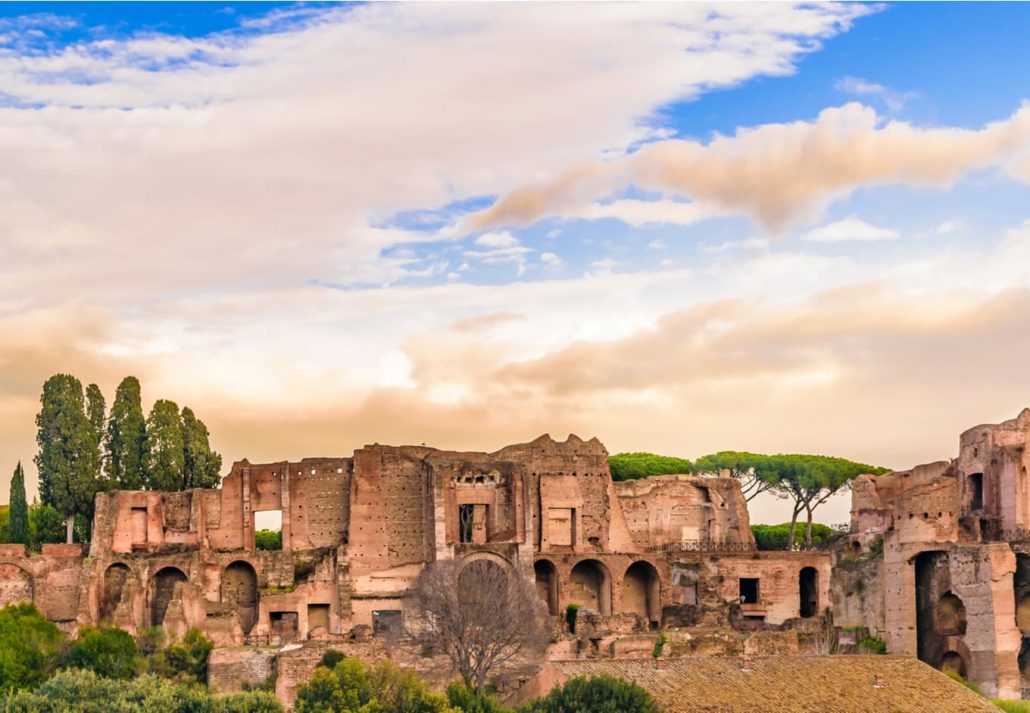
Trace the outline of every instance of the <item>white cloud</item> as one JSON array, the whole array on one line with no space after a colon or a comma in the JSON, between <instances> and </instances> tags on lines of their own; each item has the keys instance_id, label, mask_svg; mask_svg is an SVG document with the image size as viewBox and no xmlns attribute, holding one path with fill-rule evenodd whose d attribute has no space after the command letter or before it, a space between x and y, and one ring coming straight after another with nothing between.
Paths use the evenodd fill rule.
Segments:
<instances>
[{"instance_id":1,"label":"white cloud","mask_svg":"<svg viewBox=\"0 0 1030 713\"><path fill-rule=\"evenodd\" d=\"M493 248L507 248L520 245L520 240L507 231L495 232L486 233L478 237L474 242L478 245Z\"/></svg>"},{"instance_id":2,"label":"white cloud","mask_svg":"<svg viewBox=\"0 0 1030 713\"><path fill-rule=\"evenodd\" d=\"M893 229L874 226L853 215L847 218L817 227L803 234L800 239L813 242L875 241L900 239L900 233Z\"/></svg>"},{"instance_id":3,"label":"white cloud","mask_svg":"<svg viewBox=\"0 0 1030 713\"><path fill-rule=\"evenodd\" d=\"M901 111L907 103L919 95L915 92L897 92L883 85L863 79L849 76L841 79L834 85L837 90L845 93L861 97L876 97L883 101L886 108L892 112Z\"/></svg>"},{"instance_id":4,"label":"white cloud","mask_svg":"<svg viewBox=\"0 0 1030 713\"><path fill-rule=\"evenodd\" d=\"M547 251L540 254L539 258L542 264L552 269L556 269L561 267L564 265L564 261L556 253Z\"/></svg>"},{"instance_id":5,"label":"white cloud","mask_svg":"<svg viewBox=\"0 0 1030 713\"><path fill-rule=\"evenodd\" d=\"M653 250L666 250L667 246L664 240L659 238L651 241L647 244L648 249Z\"/></svg>"}]
</instances>

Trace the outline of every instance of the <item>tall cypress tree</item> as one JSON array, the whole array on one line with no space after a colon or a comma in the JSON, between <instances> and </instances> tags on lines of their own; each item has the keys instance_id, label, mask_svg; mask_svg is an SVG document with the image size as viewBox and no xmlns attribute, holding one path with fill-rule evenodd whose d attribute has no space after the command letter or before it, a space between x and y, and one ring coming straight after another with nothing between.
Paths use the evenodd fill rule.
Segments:
<instances>
[{"instance_id":1,"label":"tall cypress tree","mask_svg":"<svg viewBox=\"0 0 1030 713\"><path fill-rule=\"evenodd\" d=\"M51 377L45 382L41 399L41 410L36 419L38 430L36 439L40 449L35 459L39 472L41 498L60 512L66 519L68 543L72 542L75 514L92 517L94 496L100 488L98 455L93 427L86 413L82 384L72 375L58 374Z\"/></svg>"},{"instance_id":2,"label":"tall cypress tree","mask_svg":"<svg viewBox=\"0 0 1030 713\"><path fill-rule=\"evenodd\" d=\"M102 466L103 462L103 445L106 417L106 401L100 389L94 382L87 386L85 393L86 403L86 413L91 429L91 435L93 439L97 462Z\"/></svg>"},{"instance_id":3,"label":"tall cypress tree","mask_svg":"<svg viewBox=\"0 0 1030 713\"><path fill-rule=\"evenodd\" d=\"M211 449L209 442L209 432L205 424L197 418L190 408L184 407L181 414L182 418L184 446L184 489L217 487L220 480L220 472L222 461L221 455Z\"/></svg>"},{"instance_id":4,"label":"tall cypress tree","mask_svg":"<svg viewBox=\"0 0 1030 713\"><path fill-rule=\"evenodd\" d=\"M112 406L105 443L105 468L108 480L118 489L137 490L144 488L146 484L145 470L146 434L145 420L141 404L141 395L140 384L135 376L126 376L118 386Z\"/></svg>"},{"instance_id":5,"label":"tall cypress tree","mask_svg":"<svg viewBox=\"0 0 1030 713\"><path fill-rule=\"evenodd\" d=\"M11 543L24 544L29 544L29 523L28 508L24 484L24 473L20 460L13 474L10 486L9 513L9 520L7 536L7 541Z\"/></svg>"},{"instance_id":6,"label":"tall cypress tree","mask_svg":"<svg viewBox=\"0 0 1030 713\"><path fill-rule=\"evenodd\" d=\"M184 489L185 451L181 416L178 407L174 402L166 400L157 400L147 419L146 426L146 455L145 466L149 489L164 491L180 491Z\"/></svg>"}]
</instances>

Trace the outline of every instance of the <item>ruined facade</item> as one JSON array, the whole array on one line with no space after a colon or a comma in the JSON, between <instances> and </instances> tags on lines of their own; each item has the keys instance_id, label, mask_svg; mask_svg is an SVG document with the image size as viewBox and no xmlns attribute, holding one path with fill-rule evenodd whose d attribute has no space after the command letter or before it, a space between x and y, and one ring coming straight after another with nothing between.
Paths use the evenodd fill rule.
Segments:
<instances>
[{"instance_id":1,"label":"ruined facade","mask_svg":"<svg viewBox=\"0 0 1030 713\"><path fill-rule=\"evenodd\" d=\"M1030 438L1030 408L1008 422L971 428L960 436L958 457L880 476L862 476L853 483L851 539L846 549L838 554L834 569L833 606L837 625L862 626L882 635L892 653L916 656L935 667L958 672L981 685L991 697L1026 698L1030 692L1030 495L1028 442Z\"/></svg>"},{"instance_id":2,"label":"ruined facade","mask_svg":"<svg viewBox=\"0 0 1030 713\"><path fill-rule=\"evenodd\" d=\"M365 446L348 458L325 458L265 464L235 463L218 488L177 493L126 491L98 494L92 541L87 554L77 547L28 557L18 546L0 551L0 604L31 600L68 631L85 624L112 623L134 633L158 624L175 635L198 626L221 647L280 645L314 641L356 646L398 630L405 617L405 595L424 567L435 560L489 560L511 573L530 578L558 626L569 603L581 605L581 637L556 643L556 656L649 656L654 641L636 644L634 637L661 629L713 630L780 625L795 619L817 619L830 604L830 556L821 552L756 552L741 488L731 477L672 475L619 484L610 479L607 450L596 440L542 438L489 453L446 452L424 447ZM259 678L269 669L268 654L228 652L211 660L215 684L231 687L232 661ZM281 514L282 550L265 552L255 548L256 516L271 510ZM314 664L318 657L290 654L293 668Z\"/></svg>"}]
</instances>

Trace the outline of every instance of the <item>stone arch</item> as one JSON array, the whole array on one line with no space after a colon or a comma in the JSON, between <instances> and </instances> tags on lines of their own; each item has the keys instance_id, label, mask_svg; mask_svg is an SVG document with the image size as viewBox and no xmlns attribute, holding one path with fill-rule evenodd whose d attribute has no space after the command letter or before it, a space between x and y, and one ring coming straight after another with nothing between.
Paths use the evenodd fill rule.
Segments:
<instances>
[{"instance_id":1,"label":"stone arch","mask_svg":"<svg viewBox=\"0 0 1030 713\"><path fill-rule=\"evenodd\" d=\"M222 575L220 591L220 597L223 604L227 604L235 609L237 618L245 635L250 633L258 618L258 600L259 600L256 571L250 563L242 560L238 560L229 564L225 569Z\"/></svg>"},{"instance_id":2,"label":"stone arch","mask_svg":"<svg viewBox=\"0 0 1030 713\"><path fill-rule=\"evenodd\" d=\"M577 563L571 570L569 599L572 602L593 610L604 616L611 616L611 577L607 567L600 560L588 559Z\"/></svg>"},{"instance_id":3,"label":"stone arch","mask_svg":"<svg viewBox=\"0 0 1030 713\"><path fill-rule=\"evenodd\" d=\"M934 631L943 636L961 636L965 634L967 622L964 604L958 596L949 591L945 593L939 598L934 610Z\"/></svg>"},{"instance_id":4,"label":"stone arch","mask_svg":"<svg viewBox=\"0 0 1030 713\"><path fill-rule=\"evenodd\" d=\"M964 658L957 652L952 650L945 653L941 658L938 667L942 672L952 672L956 673L964 678L966 677L966 664Z\"/></svg>"},{"instance_id":5,"label":"stone arch","mask_svg":"<svg viewBox=\"0 0 1030 713\"><path fill-rule=\"evenodd\" d=\"M126 588L136 581L136 577L127 564L120 562L115 562L106 569L103 577L98 610L99 620L104 621L110 620L127 594Z\"/></svg>"},{"instance_id":6,"label":"stone arch","mask_svg":"<svg viewBox=\"0 0 1030 713\"><path fill-rule=\"evenodd\" d=\"M651 628L657 628L660 623L661 614L660 599L660 578L657 570L651 563L644 560L640 560L633 563L628 567L623 577L622 604L624 612L637 614L647 622Z\"/></svg>"},{"instance_id":7,"label":"stone arch","mask_svg":"<svg viewBox=\"0 0 1030 713\"><path fill-rule=\"evenodd\" d=\"M547 606L550 615L558 615L558 603L559 599L558 588L558 577L555 565L547 559L539 559L534 564L534 571L537 593Z\"/></svg>"},{"instance_id":8,"label":"stone arch","mask_svg":"<svg viewBox=\"0 0 1030 713\"><path fill-rule=\"evenodd\" d=\"M188 582L188 577L182 570L174 566L166 566L158 571L152 579L150 597L151 623L154 627L162 625L169 605L175 595L175 589L178 584Z\"/></svg>"},{"instance_id":9,"label":"stone arch","mask_svg":"<svg viewBox=\"0 0 1030 713\"><path fill-rule=\"evenodd\" d=\"M463 569L473 562L480 561L488 561L498 566L507 574L511 574L513 568L511 562L502 556L494 552L486 551L477 551L464 556L460 561L461 568Z\"/></svg>"},{"instance_id":10,"label":"stone arch","mask_svg":"<svg viewBox=\"0 0 1030 713\"><path fill-rule=\"evenodd\" d=\"M819 592L818 587L819 581L818 570L813 567L804 567L799 572L799 613L801 618L810 618L818 614L819 606Z\"/></svg>"},{"instance_id":11,"label":"stone arch","mask_svg":"<svg viewBox=\"0 0 1030 713\"><path fill-rule=\"evenodd\" d=\"M0 607L12 604L23 603L30 603L34 601L34 582L32 576L28 571L13 563L2 563L0 567Z\"/></svg>"}]
</instances>

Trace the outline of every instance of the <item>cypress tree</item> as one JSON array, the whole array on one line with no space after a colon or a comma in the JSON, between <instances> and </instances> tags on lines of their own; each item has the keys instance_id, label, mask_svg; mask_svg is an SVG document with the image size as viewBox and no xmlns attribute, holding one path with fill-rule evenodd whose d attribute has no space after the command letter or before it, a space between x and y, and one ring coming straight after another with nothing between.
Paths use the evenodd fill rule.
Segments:
<instances>
[{"instance_id":1,"label":"cypress tree","mask_svg":"<svg viewBox=\"0 0 1030 713\"><path fill-rule=\"evenodd\" d=\"M197 418L190 408L184 407L181 414L182 420L184 447L184 489L217 487L220 480L221 455L211 449L209 442L209 432L205 424Z\"/></svg>"},{"instance_id":2,"label":"cypress tree","mask_svg":"<svg viewBox=\"0 0 1030 713\"><path fill-rule=\"evenodd\" d=\"M99 463L93 427L86 413L82 384L72 375L58 374L51 377L45 382L41 399L41 410L36 418L39 452L35 458L39 473L40 491L43 502L50 504L66 518L67 542L72 541L75 514L92 517L93 499L101 484L98 477Z\"/></svg>"},{"instance_id":3,"label":"cypress tree","mask_svg":"<svg viewBox=\"0 0 1030 713\"><path fill-rule=\"evenodd\" d=\"M29 523L28 508L24 484L24 473L20 460L13 474L10 486L9 513L9 521L7 535L7 542L29 545Z\"/></svg>"},{"instance_id":4,"label":"cypress tree","mask_svg":"<svg viewBox=\"0 0 1030 713\"><path fill-rule=\"evenodd\" d=\"M145 420L141 404L141 395L140 384L135 376L126 376L118 386L112 406L105 443L105 467L108 480L119 489L136 490L143 489L146 484L145 470L146 432Z\"/></svg>"},{"instance_id":5,"label":"cypress tree","mask_svg":"<svg viewBox=\"0 0 1030 713\"><path fill-rule=\"evenodd\" d=\"M185 485L184 476L185 465L184 460L185 449L181 416L177 405L173 402L166 400L157 400L146 421L146 446L145 469L150 489L164 491L182 491Z\"/></svg>"},{"instance_id":6,"label":"cypress tree","mask_svg":"<svg viewBox=\"0 0 1030 713\"><path fill-rule=\"evenodd\" d=\"M95 383L90 383L85 391L86 405L86 413L90 426L93 440L97 463L102 466L103 460L103 445L106 417L106 401L100 389Z\"/></svg>"}]
</instances>

